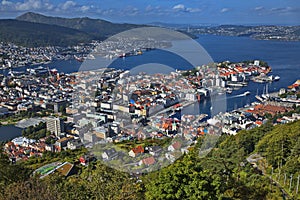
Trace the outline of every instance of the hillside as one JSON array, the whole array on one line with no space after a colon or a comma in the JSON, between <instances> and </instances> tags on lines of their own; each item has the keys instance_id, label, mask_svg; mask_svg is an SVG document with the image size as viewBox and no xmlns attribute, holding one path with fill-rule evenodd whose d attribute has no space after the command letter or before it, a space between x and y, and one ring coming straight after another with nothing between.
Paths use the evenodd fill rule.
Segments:
<instances>
[{"instance_id":1,"label":"hillside","mask_svg":"<svg viewBox=\"0 0 300 200\"><path fill-rule=\"evenodd\" d=\"M85 32L93 36L95 40L96 39L101 40L120 32L134 28L141 27L143 27L141 25L127 24L111 23L111 22L99 19L92 19L87 17L81 18L72 18L52 17L43 15L31 12L28 12L16 18L17 20L30 22L41 23L45 24L56 25L70 28Z\"/></svg>"},{"instance_id":2,"label":"hillside","mask_svg":"<svg viewBox=\"0 0 300 200\"><path fill-rule=\"evenodd\" d=\"M300 168L299 163L299 151L300 121L287 124L274 126L269 122L257 128L240 132L234 136L223 135L219 138L216 146L207 156L202 158L198 156L198 150L202 143L202 139L184 156L171 165L158 171L147 174L141 176L139 181L127 174L110 168L104 165L99 161L93 161L88 167L77 165L77 174L69 177L63 177L58 174L51 175L44 179L29 178L29 174L36 168L55 161L63 161L76 162L81 155L87 152L84 148L73 151L68 150L60 153L47 153L41 158L31 158L25 162L21 162L15 165L10 165L6 157L0 152L0 174L5 175L0 177L0 199L24 199L24 193L29 199L33 198L44 199L75 199L79 196L83 199L297 199L296 188ZM249 157L254 154L258 156L257 163L249 161ZM290 191L289 189L291 173L293 177ZM212 136L207 136L208 143ZM283 181L286 174L287 180Z\"/></svg>"},{"instance_id":3,"label":"hillside","mask_svg":"<svg viewBox=\"0 0 300 200\"><path fill-rule=\"evenodd\" d=\"M0 42L10 42L14 43L18 45L29 46L29 47L34 46L49 46L47 45L56 46L64 46L73 45L77 44L81 42L87 42L94 38L93 37L84 32L77 30L60 26L35 23L15 20L13 19L4 19L0 21Z\"/></svg>"},{"instance_id":4,"label":"hillside","mask_svg":"<svg viewBox=\"0 0 300 200\"><path fill-rule=\"evenodd\" d=\"M142 26L141 25L125 24L118 24L99 19L81 18L70 18L50 17L30 12L22 15L14 19L4 19L0 20L0 42L11 42L15 44L29 47L48 46L64 46L75 45L82 42L86 43L92 40L103 40L113 35L123 31Z\"/></svg>"}]
</instances>

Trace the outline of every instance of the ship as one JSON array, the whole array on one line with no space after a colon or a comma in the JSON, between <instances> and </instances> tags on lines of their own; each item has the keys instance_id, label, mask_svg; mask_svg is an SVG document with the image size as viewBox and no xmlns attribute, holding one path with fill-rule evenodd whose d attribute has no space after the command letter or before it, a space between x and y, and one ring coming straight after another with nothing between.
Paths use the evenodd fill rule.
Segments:
<instances>
[{"instance_id":1,"label":"ship","mask_svg":"<svg viewBox=\"0 0 300 200\"><path fill-rule=\"evenodd\" d=\"M264 98L263 100L259 95L255 95L256 99L257 99L262 102L264 102Z\"/></svg>"},{"instance_id":2,"label":"ship","mask_svg":"<svg viewBox=\"0 0 300 200\"><path fill-rule=\"evenodd\" d=\"M244 86L242 82L238 82L228 81L227 84L227 86L236 87L243 87Z\"/></svg>"},{"instance_id":3,"label":"ship","mask_svg":"<svg viewBox=\"0 0 300 200\"><path fill-rule=\"evenodd\" d=\"M269 97L268 88L268 84L266 84L265 91L263 91L263 94L261 96L263 99L268 100L270 96ZM265 94L265 92L266 92L266 93Z\"/></svg>"},{"instance_id":4,"label":"ship","mask_svg":"<svg viewBox=\"0 0 300 200\"><path fill-rule=\"evenodd\" d=\"M244 96L250 95L250 91L246 91L245 93L244 91Z\"/></svg>"},{"instance_id":5,"label":"ship","mask_svg":"<svg viewBox=\"0 0 300 200\"><path fill-rule=\"evenodd\" d=\"M281 78L279 76L275 76L271 75L267 78L269 78L269 81L277 81Z\"/></svg>"},{"instance_id":6,"label":"ship","mask_svg":"<svg viewBox=\"0 0 300 200\"><path fill-rule=\"evenodd\" d=\"M9 76L13 77L17 76L21 76L21 75L25 74L25 72L19 71L15 71L9 70L8 75Z\"/></svg>"}]
</instances>

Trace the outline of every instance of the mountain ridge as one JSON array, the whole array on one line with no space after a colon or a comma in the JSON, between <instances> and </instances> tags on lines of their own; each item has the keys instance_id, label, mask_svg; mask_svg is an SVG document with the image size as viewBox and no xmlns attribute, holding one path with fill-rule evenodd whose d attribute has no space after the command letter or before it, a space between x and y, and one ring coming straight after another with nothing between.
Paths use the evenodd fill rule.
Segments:
<instances>
[{"instance_id":1,"label":"mountain ridge","mask_svg":"<svg viewBox=\"0 0 300 200\"><path fill-rule=\"evenodd\" d=\"M31 12L27 12L13 19L0 19L0 42L11 43L28 47L51 46L66 46L75 45L79 43L88 43L94 40L98 40L102 41L113 35L133 28L144 27L144 25L126 24L119 24L100 19L92 19L87 17L81 18L73 18L53 17Z\"/></svg>"},{"instance_id":2,"label":"mountain ridge","mask_svg":"<svg viewBox=\"0 0 300 200\"><path fill-rule=\"evenodd\" d=\"M65 27L54 25L43 24L30 22L20 21L13 19L2 19L0 22L0 42L12 43L11 42L15 44L20 45L31 47L46 46L63 46L74 45L82 42L84 43L89 41L93 39L93 37L81 31L72 29Z\"/></svg>"},{"instance_id":3,"label":"mountain ridge","mask_svg":"<svg viewBox=\"0 0 300 200\"><path fill-rule=\"evenodd\" d=\"M55 25L70 28L81 31L85 32L90 35L91 35L96 39L101 40L105 38L109 37L117 33L128 30L134 28L143 27L143 25L139 25L123 23L113 23L105 20L99 19L94 19L86 17L78 18L73 18L53 17L31 12L27 12L17 17L16 20L23 21L38 23L44 24Z\"/></svg>"}]
</instances>

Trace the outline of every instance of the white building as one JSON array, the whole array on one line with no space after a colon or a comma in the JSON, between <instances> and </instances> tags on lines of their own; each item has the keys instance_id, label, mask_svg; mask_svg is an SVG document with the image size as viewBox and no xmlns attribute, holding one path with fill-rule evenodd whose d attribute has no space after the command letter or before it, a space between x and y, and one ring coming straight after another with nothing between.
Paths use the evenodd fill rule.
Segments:
<instances>
[{"instance_id":1,"label":"white building","mask_svg":"<svg viewBox=\"0 0 300 200\"><path fill-rule=\"evenodd\" d=\"M64 132L64 125L63 121L59 118L53 117L47 117L46 120L46 127L48 131L49 131L53 134L58 137L59 136Z\"/></svg>"}]
</instances>

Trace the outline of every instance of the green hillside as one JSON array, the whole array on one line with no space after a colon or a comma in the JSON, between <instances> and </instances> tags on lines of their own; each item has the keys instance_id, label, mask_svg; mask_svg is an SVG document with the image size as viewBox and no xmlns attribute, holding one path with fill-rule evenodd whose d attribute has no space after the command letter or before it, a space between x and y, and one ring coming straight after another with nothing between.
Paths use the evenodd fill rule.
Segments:
<instances>
[{"instance_id":1,"label":"green hillside","mask_svg":"<svg viewBox=\"0 0 300 200\"><path fill-rule=\"evenodd\" d=\"M18 45L29 46L27 47L36 46L49 46L47 45L56 46L63 46L74 45L83 42L87 42L92 41L93 37L86 33L78 30L73 29L55 25L51 25L29 22L21 21L10 19L4 19L0 21L0 42L12 42Z\"/></svg>"},{"instance_id":2,"label":"green hillside","mask_svg":"<svg viewBox=\"0 0 300 200\"><path fill-rule=\"evenodd\" d=\"M120 32L141 26L142 25L124 24L118 24L99 19L81 18L70 18L50 17L30 12L22 15L14 19L4 19L0 20L0 42L11 42L15 44L29 47L48 46L64 46L75 45L79 43L84 43L91 42L91 40L104 40L109 37Z\"/></svg>"},{"instance_id":3,"label":"green hillside","mask_svg":"<svg viewBox=\"0 0 300 200\"><path fill-rule=\"evenodd\" d=\"M28 12L16 18L17 20L24 21L54 25L56 25L70 28L85 32L94 37L94 39L102 40L108 37L123 31L128 30L133 28L142 27L141 25L111 23L111 22L99 19L92 19L87 17L81 18L69 18L55 17L45 16L40 14L29 12Z\"/></svg>"}]
</instances>

